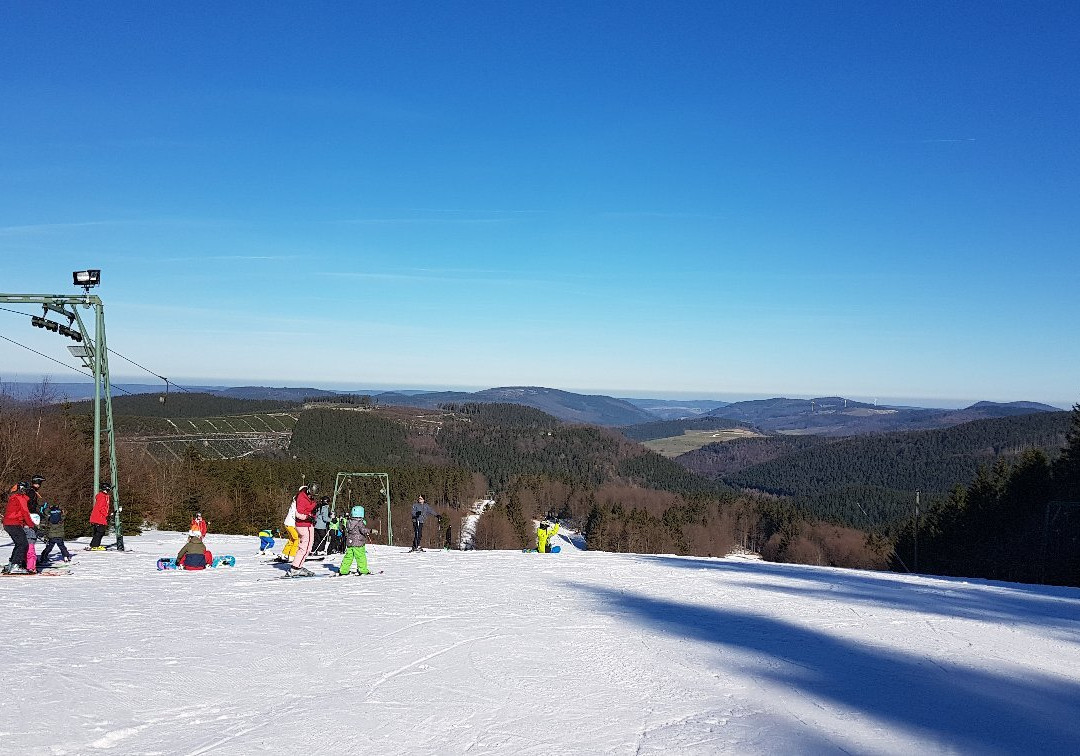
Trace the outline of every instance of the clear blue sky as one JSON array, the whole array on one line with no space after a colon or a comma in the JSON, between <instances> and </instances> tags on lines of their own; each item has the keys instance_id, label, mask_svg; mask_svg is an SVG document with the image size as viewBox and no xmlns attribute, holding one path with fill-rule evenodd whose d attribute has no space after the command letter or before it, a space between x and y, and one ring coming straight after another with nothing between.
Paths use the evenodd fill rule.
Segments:
<instances>
[{"instance_id":1,"label":"clear blue sky","mask_svg":"<svg viewBox=\"0 0 1080 756\"><path fill-rule=\"evenodd\" d=\"M70 270L101 267L110 346L174 381L351 387L482 387L525 384L618 395L843 395L855 398L1040 400L1066 406L1080 399L1080 2L255 2L14 2L0 5L0 291L45 293L71 291ZM78 377L7 342L0 342L3 378ZM0 333L63 360L65 341L0 311ZM115 374L150 380L118 360Z\"/></svg>"}]
</instances>

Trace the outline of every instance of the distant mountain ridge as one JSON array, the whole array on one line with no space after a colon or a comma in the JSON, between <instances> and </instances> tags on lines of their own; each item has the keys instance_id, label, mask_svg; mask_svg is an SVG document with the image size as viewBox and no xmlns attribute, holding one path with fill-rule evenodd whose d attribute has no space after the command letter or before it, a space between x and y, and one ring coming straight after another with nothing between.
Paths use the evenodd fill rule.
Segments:
<instances>
[{"instance_id":1,"label":"distant mountain ridge","mask_svg":"<svg viewBox=\"0 0 1080 756\"><path fill-rule=\"evenodd\" d=\"M822 397L808 400L781 398L738 402L709 411L705 416L735 420L749 424L767 433L840 437L890 432L943 428L975 420L1015 416L1043 412L1061 412L1060 408L1034 402L1001 403L982 401L960 410L880 406L846 399L842 397Z\"/></svg>"},{"instance_id":2,"label":"distant mountain ridge","mask_svg":"<svg viewBox=\"0 0 1080 756\"><path fill-rule=\"evenodd\" d=\"M429 408L435 408L443 404L469 402L486 403L507 403L523 405L538 409L565 422L583 423L607 426L621 426L653 421L656 416L626 401L607 396L578 394L549 388L527 386L494 388L476 392L437 392L409 395L393 392L388 392L375 395L380 403Z\"/></svg>"},{"instance_id":3,"label":"distant mountain ridge","mask_svg":"<svg viewBox=\"0 0 1080 756\"><path fill-rule=\"evenodd\" d=\"M539 409L563 421L617 427L667 420L714 418L731 420L771 433L838 437L947 427L972 420L1021 415L1036 412L1057 412L1063 409L1036 402L1018 401L1005 403L981 401L963 409L879 406L837 397L809 399L776 398L728 403L716 400L621 399L603 395L588 395L535 386L499 387L474 392L456 391L377 390L359 389L344 391L306 387L230 386L172 386L169 397L195 393L211 394L226 398L301 403L306 399L351 395L370 395L381 404L431 408L450 403L514 403ZM93 383L50 383L45 387L50 401L79 401L93 398ZM42 383L0 382L0 393L22 401L38 396L42 390ZM129 395L166 394L163 384L114 383L114 400Z\"/></svg>"}]
</instances>

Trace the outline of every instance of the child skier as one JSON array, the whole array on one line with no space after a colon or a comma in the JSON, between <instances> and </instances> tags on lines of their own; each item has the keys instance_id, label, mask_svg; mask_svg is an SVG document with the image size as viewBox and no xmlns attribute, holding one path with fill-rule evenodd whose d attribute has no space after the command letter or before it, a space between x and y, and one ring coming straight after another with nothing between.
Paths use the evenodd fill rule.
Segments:
<instances>
[{"instance_id":1,"label":"child skier","mask_svg":"<svg viewBox=\"0 0 1080 756\"><path fill-rule=\"evenodd\" d=\"M41 526L48 540L46 547L38 559L38 566L39 570L49 565L50 554L54 546L58 547L61 556L64 562L70 562L72 558L65 544L65 531L64 518L65 512L59 504L51 504L46 507L42 514L42 521Z\"/></svg>"},{"instance_id":2,"label":"child skier","mask_svg":"<svg viewBox=\"0 0 1080 756\"><path fill-rule=\"evenodd\" d=\"M297 551L299 544L299 535L296 527L296 499L294 498L291 503L283 523L285 527L287 539L287 543L283 549L278 561L287 562L291 562Z\"/></svg>"},{"instance_id":3,"label":"child skier","mask_svg":"<svg viewBox=\"0 0 1080 756\"><path fill-rule=\"evenodd\" d=\"M346 518L343 516L335 516L331 521L329 525L329 541L327 550L327 554L344 553L344 548L341 547L342 537L344 533L344 523Z\"/></svg>"},{"instance_id":4,"label":"child skier","mask_svg":"<svg viewBox=\"0 0 1080 756\"><path fill-rule=\"evenodd\" d=\"M270 529L260 530L258 534L260 538L260 547L259 554L264 555L275 546L274 532Z\"/></svg>"},{"instance_id":5,"label":"child skier","mask_svg":"<svg viewBox=\"0 0 1080 756\"><path fill-rule=\"evenodd\" d=\"M364 508L357 504L351 510L346 527L346 550L337 576L349 575L354 559L357 563L357 575L364 575L371 574L367 565L366 545L368 537L372 534L378 534L379 531L367 528L364 518Z\"/></svg>"},{"instance_id":6,"label":"child skier","mask_svg":"<svg viewBox=\"0 0 1080 756\"><path fill-rule=\"evenodd\" d=\"M552 525L546 522L541 522L537 530L537 551L540 553L548 553L548 543L549 539L558 533L559 527L558 521Z\"/></svg>"}]
</instances>

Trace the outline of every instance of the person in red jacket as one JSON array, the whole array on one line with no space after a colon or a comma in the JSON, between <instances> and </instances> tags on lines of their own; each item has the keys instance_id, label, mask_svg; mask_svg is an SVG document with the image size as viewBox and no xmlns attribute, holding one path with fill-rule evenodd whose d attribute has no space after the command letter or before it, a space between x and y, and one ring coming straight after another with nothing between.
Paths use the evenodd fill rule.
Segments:
<instances>
[{"instance_id":1,"label":"person in red jacket","mask_svg":"<svg viewBox=\"0 0 1080 756\"><path fill-rule=\"evenodd\" d=\"M101 483L99 492L95 497L94 503L90 517L90 523L92 527L92 540L87 550L103 550L106 548L100 544L107 530L108 518L111 507L111 485L107 483Z\"/></svg>"},{"instance_id":2,"label":"person in red jacket","mask_svg":"<svg viewBox=\"0 0 1080 756\"><path fill-rule=\"evenodd\" d=\"M196 512L193 518L189 530L199 530L202 538L205 538L208 528L208 522L204 520L201 513Z\"/></svg>"},{"instance_id":3,"label":"person in red jacket","mask_svg":"<svg viewBox=\"0 0 1080 756\"><path fill-rule=\"evenodd\" d=\"M296 498L296 522L295 526L300 538L300 542L287 575L292 576L313 576L313 572L303 567L304 560L311 550L313 543L313 528L317 503L315 497L318 493L319 488L318 484L300 486Z\"/></svg>"},{"instance_id":4,"label":"person in red jacket","mask_svg":"<svg viewBox=\"0 0 1080 756\"><path fill-rule=\"evenodd\" d=\"M2 523L5 530L12 539L14 544L9 563L4 569L5 572L23 573L28 572L27 565L27 558L29 543L25 528L35 528L36 526L30 516L29 507L28 483L20 482L16 487L16 491L9 494Z\"/></svg>"}]
</instances>

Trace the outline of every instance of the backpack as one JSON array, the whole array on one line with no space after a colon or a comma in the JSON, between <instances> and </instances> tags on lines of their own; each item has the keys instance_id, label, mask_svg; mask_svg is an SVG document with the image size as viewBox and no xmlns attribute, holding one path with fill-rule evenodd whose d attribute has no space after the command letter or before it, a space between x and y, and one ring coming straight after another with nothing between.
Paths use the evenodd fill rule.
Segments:
<instances>
[{"instance_id":1,"label":"backpack","mask_svg":"<svg viewBox=\"0 0 1080 756\"><path fill-rule=\"evenodd\" d=\"M58 507L54 507L49 510L48 517L49 523L53 525L57 525L61 523L62 517L62 510Z\"/></svg>"}]
</instances>

